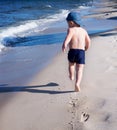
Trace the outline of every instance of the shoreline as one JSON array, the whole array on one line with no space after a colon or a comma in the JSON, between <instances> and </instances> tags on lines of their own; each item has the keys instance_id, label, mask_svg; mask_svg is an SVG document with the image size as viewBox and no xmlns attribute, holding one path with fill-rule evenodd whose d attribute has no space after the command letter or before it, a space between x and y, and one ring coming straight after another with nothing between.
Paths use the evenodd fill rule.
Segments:
<instances>
[{"instance_id":1,"label":"shoreline","mask_svg":"<svg viewBox=\"0 0 117 130\"><path fill-rule=\"evenodd\" d=\"M116 116L114 116L116 111L115 106L117 105L111 105L116 102L116 77L117 72L116 69L116 59L115 61L116 56L115 55L117 47L116 44L117 38L113 34L117 35L117 31L112 31L111 33L109 32L103 33L102 35L98 36L92 38L92 44L91 48L87 51L86 63L84 72L84 76L82 82L81 92L79 93L75 93L74 90L74 83L73 83L69 80L67 67L68 67L66 58L66 54L61 54L53 60L53 64L52 64L38 75L34 78L30 84L32 85L36 85L40 83L42 84L45 83L49 83L52 81L58 85L54 88L51 85L49 90L51 90L52 88L52 93L56 93L56 99L54 95L53 98L55 102L49 106L51 110L53 106L58 106L58 100L63 103L64 101L64 104L59 104L59 106L65 107L63 108L64 114L63 112L59 118L62 119L63 115L67 116L66 120L64 120L64 124L62 127L62 120L61 122L62 130L70 129L68 130L81 129L83 130L88 129L94 129L96 130L104 128L105 129L112 129L110 128L116 129ZM61 113L58 108L56 108L56 112L58 111ZM57 127L61 128L54 122L57 126ZM48 128L53 129L51 126ZM46 77L46 74L50 75ZM115 82L111 82L114 80ZM57 121L59 120L57 117ZM58 68L59 72L57 70ZM111 45L110 43L111 40ZM62 67L60 66L63 65Z\"/></svg>"},{"instance_id":2,"label":"shoreline","mask_svg":"<svg viewBox=\"0 0 117 130\"><path fill-rule=\"evenodd\" d=\"M56 55L60 52L60 45L53 44L51 45L41 45L29 47L20 47L10 48L8 51L8 53L3 53L1 56L0 64L1 62L0 71L0 83L3 84L7 84L7 86L20 86L24 85L32 79L34 75L35 75L45 68L50 64L52 60L55 56ZM48 50L53 50L50 54L50 51ZM12 75L12 76L10 75L11 73ZM42 53L45 52L47 53Z\"/></svg>"},{"instance_id":3,"label":"shoreline","mask_svg":"<svg viewBox=\"0 0 117 130\"><path fill-rule=\"evenodd\" d=\"M81 85L81 93L74 93L74 82L69 81L68 72L68 68L67 53L60 52L61 48L61 44L51 45L44 45L17 48L12 48L8 50L10 54L9 56L5 53L1 55L1 68L0 77L2 76L0 83L0 115L1 113L0 122L0 129L3 130L78 130L100 130L98 129L108 130L112 129L115 130L117 129L116 122L117 117L116 114L116 106L117 79L116 81L117 67L116 57L117 51L117 29L99 33L90 37L92 42L91 47L86 53L86 64L84 70L84 74L83 79ZM102 17L101 11L100 14L94 16L90 15L86 17ZM111 17L115 17L110 13L108 16ZM51 56L49 53L50 49L52 52ZM107 12L105 9L105 17ZM60 32L63 30L59 29L58 31ZM49 34L51 30L47 30ZM57 30L53 29L55 32ZM28 80L25 82L26 78Z\"/></svg>"},{"instance_id":4,"label":"shoreline","mask_svg":"<svg viewBox=\"0 0 117 130\"><path fill-rule=\"evenodd\" d=\"M34 77L27 85L23 86L15 87L16 90L11 90L14 89L10 87L6 87L6 92L4 89L0 94L0 99L5 101L5 98L9 98L5 104L2 104L3 107L1 109L0 128L6 130L9 128L9 130L21 129L24 130L28 129L57 130L61 129L64 130L73 130L77 129L88 130L93 129L98 130L103 128L108 130L111 129L116 129L116 106L116 73L117 75L116 66L116 57L115 53L117 53L117 48L116 43L117 39L115 35L117 31L113 31L111 32L102 34L104 35L93 37L92 40L92 45L90 49L86 53L86 63L85 67L84 74L81 86L81 92L77 93L74 92L74 82L69 81L68 72L68 63L66 58L67 54L59 53L48 66ZM14 122L15 120L15 126Z\"/></svg>"}]
</instances>

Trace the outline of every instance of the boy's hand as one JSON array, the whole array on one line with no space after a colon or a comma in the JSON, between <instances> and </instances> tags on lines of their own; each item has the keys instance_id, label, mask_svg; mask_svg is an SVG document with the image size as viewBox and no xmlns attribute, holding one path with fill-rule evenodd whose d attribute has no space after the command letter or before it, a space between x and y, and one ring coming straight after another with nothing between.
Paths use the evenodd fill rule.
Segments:
<instances>
[{"instance_id":1,"label":"boy's hand","mask_svg":"<svg viewBox=\"0 0 117 130\"><path fill-rule=\"evenodd\" d=\"M62 47L62 51L65 52L65 49L66 51L64 44Z\"/></svg>"}]
</instances>

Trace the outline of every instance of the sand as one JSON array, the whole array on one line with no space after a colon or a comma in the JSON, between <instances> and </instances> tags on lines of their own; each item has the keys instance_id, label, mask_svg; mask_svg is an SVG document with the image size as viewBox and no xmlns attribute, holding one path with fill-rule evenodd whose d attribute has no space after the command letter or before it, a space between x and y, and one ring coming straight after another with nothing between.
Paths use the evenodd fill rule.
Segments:
<instances>
[{"instance_id":1,"label":"sand","mask_svg":"<svg viewBox=\"0 0 117 130\"><path fill-rule=\"evenodd\" d=\"M117 31L113 31L107 33L99 34L98 36L92 37L92 44L90 49L86 53L86 63L81 88L81 92L77 93L74 92L74 82L71 82L68 77L68 66L66 56L67 58L67 53L59 53L47 67L32 78L28 84L26 85L12 90L12 87L6 87L6 92L5 90L0 93L0 100L1 104L0 111L0 129L3 130L64 130L93 130L91 129L100 130L111 130L109 129L117 130L116 122L117 124L116 106L117 108L117 95L116 97L117 89L117 82L116 78L117 70L117 64L116 60L117 56L117 44L116 46L117 39L116 34L117 36Z\"/></svg>"},{"instance_id":2,"label":"sand","mask_svg":"<svg viewBox=\"0 0 117 130\"><path fill-rule=\"evenodd\" d=\"M16 54L16 60L15 65L13 58L9 57L10 61L4 61L3 67L10 65L12 67L5 71L8 73L11 73L11 75L4 74L3 81L0 85L0 130L116 130L117 128L117 91L117 82L116 78L117 72L117 29L103 33L99 33L91 38L92 43L90 49L86 53L86 63L82 82L81 87L81 92L78 93L74 92L74 80L72 83L69 79L68 74L68 68L67 53L61 53L61 45L53 45L45 46L44 48L48 49L49 47L54 50L56 47L56 51L51 56L55 57L43 67L37 58L46 57L49 55L38 55L41 57L37 57L37 54L41 54L37 51L41 46L32 47L29 51L28 49L24 54L24 50L18 52L21 54ZM114 11L111 15L109 12L108 16L116 16L115 15ZM98 13L92 16L95 17L99 17ZM11 71L15 68L17 71L17 73ZM30 64L29 68L26 71L27 65ZM47 58L43 58L43 62L45 62ZM104 12L104 16L107 16L106 13L108 12ZM35 53L32 57L31 52ZM28 53L29 58L25 57ZM25 81L26 77L28 79L26 83ZM13 50L10 55L14 54ZM56 57L52 56L56 53ZM40 50L43 51L43 46ZM3 55L4 58L7 55ZM36 66L40 65L39 68ZM33 66L34 70L31 69ZM28 74L28 70L30 70ZM31 77L28 76L31 75Z\"/></svg>"}]
</instances>

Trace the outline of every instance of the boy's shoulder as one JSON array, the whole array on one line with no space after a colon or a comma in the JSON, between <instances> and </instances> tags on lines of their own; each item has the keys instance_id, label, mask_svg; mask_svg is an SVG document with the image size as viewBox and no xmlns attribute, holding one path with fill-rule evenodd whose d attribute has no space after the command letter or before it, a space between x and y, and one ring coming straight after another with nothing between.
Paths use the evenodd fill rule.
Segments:
<instances>
[{"instance_id":1,"label":"boy's shoulder","mask_svg":"<svg viewBox=\"0 0 117 130\"><path fill-rule=\"evenodd\" d=\"M71 27L70 29L69 27L69 31L77 31L84 32L88 32L82 27Z\"/></svg>"},{"instance_id":2,"label":"boy's shoulder","mask_svg":"<svg viewBox=\"0 0 117 130\"><path fill-rule=\"evenodd\" d=\"M87 35L88 34L86 30L82 27L71 27L69 28L68 29L68 33L73 34L77 34L75 33L80 34L78 33L85 35Z\"/></svg>"},{"instance_id":3,"label":"boy's shoulder","mask_svg":"<svg viewBox=\"0 0 117 130\"><path fill-rule=\"evenodd\" d=\"M78 30L81 30L86 31L83 27L77 27Z\"/></svg>"},{"instance_id":4,"label":"boy's shoulder","mask_svg":"<svg viewBox=\"0 0 117 130\"><path fill-rule=\"evenodd\" d=\"M78 30L84 33L87 33L86 29L82 28L84 27L79 27Z\"/></svg>"}]
</instances>

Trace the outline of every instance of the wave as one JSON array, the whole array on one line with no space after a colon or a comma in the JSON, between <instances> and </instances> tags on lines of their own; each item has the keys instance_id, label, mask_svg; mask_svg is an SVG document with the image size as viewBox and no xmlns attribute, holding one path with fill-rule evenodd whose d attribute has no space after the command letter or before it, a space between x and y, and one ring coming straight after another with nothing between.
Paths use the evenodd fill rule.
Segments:
<instances>
[{"instance_id":1,"label":"wave","mask_svg":"<svg viewBox=\"0 0 117 130\"><path fill-rule=\"evenodd\" d=\"M78 7L80 9L88 9L92 7L83 5Z\"/></svg>"},{"instance_id":2,"label":"wave","mask_svg":"<svg viewBox=\"0 0 117 130\"><path fill-rule=\"evenodd\" d=\"M26 21L23 23L19 23L21 24L17 26L13 26L6 29L3 29L0 33L0 50L1 50L6 46L12 46L12 44L19 42L22 38L34 35L43 31L53 24L58 21L64 20L69 11L67 10L60 10L59 13L47 16L46 18L42 18L37 20L32 20Z\"/></svg>"}]
</instances>

